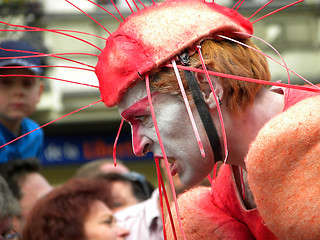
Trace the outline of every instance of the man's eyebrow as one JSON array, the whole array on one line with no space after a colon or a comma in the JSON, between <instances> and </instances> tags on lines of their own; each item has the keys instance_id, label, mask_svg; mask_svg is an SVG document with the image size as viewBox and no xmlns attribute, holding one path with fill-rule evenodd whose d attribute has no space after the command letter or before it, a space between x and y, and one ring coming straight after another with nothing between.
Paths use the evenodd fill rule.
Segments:
<instances>
[{"instance_id":1,"label":"man's eyebrow","mask_svg":"<svg viewBox=\"0 0 320 240\"><path fill-rule=\"evenodd\" d=\"M145 110L148 106L148 98L147 96L141 99L137 102L135 103L127 109L122 112L121 115L124 119L128 119L133 116L134 116L140 112L142 111L140 110Z\"/></svg>"}]
</instances>

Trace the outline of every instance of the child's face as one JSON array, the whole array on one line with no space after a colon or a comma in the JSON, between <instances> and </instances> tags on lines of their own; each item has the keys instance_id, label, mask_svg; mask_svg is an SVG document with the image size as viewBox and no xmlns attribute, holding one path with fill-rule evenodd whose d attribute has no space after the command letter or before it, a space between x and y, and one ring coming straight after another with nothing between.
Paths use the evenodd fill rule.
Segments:
<instances>
[{"instance_id":1,"label":"child's face","mask_svg":"<svg viewBox=\"0 0 320 240\"><path fill-rule=\"evenodd\" d=\"M178 173L181 181L184 185L191 186L198 183L209 174L213 167L214 163L213 153L203 127L197 111L193 111L194 116L206 154L206 156L202 158L196 139L184 102L177 97L169 94L155 92L152 96L153 105L161 137L168 160L170 164L171 175ZM144 82L140 82L129 90L118 106L121 116L131 124L132 134L132 143L135 154L140 156L152 151L155 157L162 159L163 155L157 135L154 126L146 94L146 89Z\"/></svg>"},{"instance_id":2,"label":"child's face","mask_svg":"<svg viewBox=\"0 0 320 240\"><path fill-rule=\"evenodd\" d=\"M43 84L39 78L33 77L28 77L15 76L11 77L0 77L0 121L18 121L30 115L34 112L36 105L39 101L43 90ZM14 74L23 75L32 75L32 72L26 69L11 68L13 69L0 69L0 75L10 75Z\"/></svg>"}]
</instances>

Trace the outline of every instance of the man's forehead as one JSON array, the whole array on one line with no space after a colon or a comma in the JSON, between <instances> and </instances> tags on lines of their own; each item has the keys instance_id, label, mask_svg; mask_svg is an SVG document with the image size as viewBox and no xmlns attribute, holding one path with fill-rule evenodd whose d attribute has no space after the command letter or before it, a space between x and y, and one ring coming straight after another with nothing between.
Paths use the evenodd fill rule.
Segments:
<instances>
[{"instance_id":1,"label":"man's forehead","mask_svg":"<svg viewBox=\"0 0 320 240\"><path fill-rule=\"evenodd\" d=\"M134 86L128 90L118 105L119 111L121 112L129 108L140 101L144 99L146 99L147 95L146 87L145 85L145 81L141 81Z\"/></svg>"}]
</instances>

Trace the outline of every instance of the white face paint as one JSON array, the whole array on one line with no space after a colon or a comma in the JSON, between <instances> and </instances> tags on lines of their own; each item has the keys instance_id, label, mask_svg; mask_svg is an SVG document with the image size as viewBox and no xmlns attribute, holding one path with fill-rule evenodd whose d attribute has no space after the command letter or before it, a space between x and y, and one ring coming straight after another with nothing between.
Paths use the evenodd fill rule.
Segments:
<instances>
[{"instance_id":1,"label":"white face paint","mask_svg":"<svg viewBox=\"0 0 320 240\"><path fill-rule=\"evenodd\" d=\"M178 97L165 93L156 92L152 94L152 100L157 122L164 147L170 166L171 175L178 173L181 181L185 185L192 186L198 183L210 173L213 168L214 162L213 153L199 117L197 111L193 109L193 113L206 154L204 158L201 155L189 117L184 103ZM133 149L136 155L141 156L149 152L153 152L154 156L159 158L163 158L163 154L159 142L154 126L148 102L145 82L143 81L131 88L126 94L118 105L121 116L131 124Z\"/></svg>"}]
</instances>

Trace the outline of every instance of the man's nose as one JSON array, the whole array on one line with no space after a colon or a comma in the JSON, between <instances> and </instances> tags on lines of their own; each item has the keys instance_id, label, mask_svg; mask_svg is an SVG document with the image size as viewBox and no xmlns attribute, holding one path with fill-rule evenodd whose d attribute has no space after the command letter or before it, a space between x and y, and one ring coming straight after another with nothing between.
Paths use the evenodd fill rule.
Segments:
<instances>
[{"instance_id":1,"label":"man's nose","mask_svg":"<svg viewBox=\"0 0 320 240\"><path fill-rule=\"evenodd\" d=\"M138 138L140 137L137 137L133 136L133 150L135 155L139 156L143 156L147 154L150 150L151 144L152 144L152 140L145 136Z\"/></svg>"}]
</instances>

